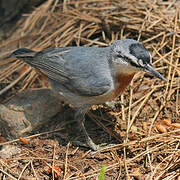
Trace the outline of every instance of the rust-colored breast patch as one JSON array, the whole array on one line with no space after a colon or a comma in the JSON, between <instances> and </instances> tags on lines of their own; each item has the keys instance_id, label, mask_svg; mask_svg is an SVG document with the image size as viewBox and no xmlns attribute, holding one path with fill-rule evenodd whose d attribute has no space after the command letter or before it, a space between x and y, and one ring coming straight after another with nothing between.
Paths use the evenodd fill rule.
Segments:
<instances>
[{"instance_id":1,"label":"rust-colored breast patch","mask_svg":"<svg viewBox=\"0 0 180 180\"><path fill-rule=\"evenodd\" d=\"M135 74L135 73L127 75L123 74L118 74L116 77L116 83L115 83L116 85L114 93L115 98L116 97L120 95L130 83L133 78Z\"/></svg>"}]
</instances>

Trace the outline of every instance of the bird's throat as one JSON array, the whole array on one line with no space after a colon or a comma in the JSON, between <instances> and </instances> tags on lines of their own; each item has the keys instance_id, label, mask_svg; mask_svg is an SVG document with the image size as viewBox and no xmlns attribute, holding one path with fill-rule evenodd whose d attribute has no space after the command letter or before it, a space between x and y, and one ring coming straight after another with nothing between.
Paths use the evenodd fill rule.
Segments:
<instances>
[{"instance_id":1,"label":"bird's throat","mask_svg":"<svg viewBox=\"0 0 180 180\"><path fill-rule=\"evenodd\" d=\"M115 96L116 97L120 95L130 83L133 78L135 74L135 73L130 74L126 74L122 73L124 74L118 74L115 78L116 83L115 81L115 83L116 85L114 94Z\"/></svg>"}]
</instances>

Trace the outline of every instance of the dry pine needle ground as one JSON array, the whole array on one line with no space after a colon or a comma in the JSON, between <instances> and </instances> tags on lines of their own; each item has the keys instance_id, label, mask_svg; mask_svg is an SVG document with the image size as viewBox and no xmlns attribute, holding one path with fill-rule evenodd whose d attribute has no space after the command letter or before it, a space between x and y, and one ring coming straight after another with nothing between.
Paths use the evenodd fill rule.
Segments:
<instances>
[{"instance_id":1,"label":"dry pine needle ground","mask_svg":"<svg viewBox=\"0 0 180 180\"><path fill-rule=\"evenodd\" d=\"M96 179L102 165L106 165L106 179L131 179L135 178L146 179L173 179L180 178L179 163L180 165L180 131L177 123L180 123L180 96L179 92L180 86L180 2L172 0L168 1L144 0L129 0L125 1L115 0L64 0L64 2L56 0L48 0L30 13L23 16L17 23L15 32L7 39L0 43L0 90L1 100L5 100L14 94L25 89L40 87L44 86L40 78L31 67L22 69L25 65L20 61L6 57L15 49L21 47L31 48L35 50L40 50L51 47L64 46L106 46L110 44L115 40L122 38L132 38L143 42L152 54L154 66L167 78L168 82L165 83L144 73L137 74L130 86L124 94L119 99L125 106L118 105L121 111L117 112L108 112L117 119L113 124L113 129L103 124L103 120L108 121L105 116L95 116L92 112L89 116L112 137L116 138L115 132L121 136L120 144L110 149L93 153L72 147L69 143L67 146L60 146L55 140L41 139L42 135L40 134L35 138L30 141L30 145L18 142L14 142L17 147L21 149L19 155L18 153L9 159L0 159L0 166L1 176L5 175L9 179L16 179L29 176L39 179L45 178L60 179ZM175 122L177 125L170 125ZM166 121L170 121L169 125Z\"/></svg>"}]
</instances>

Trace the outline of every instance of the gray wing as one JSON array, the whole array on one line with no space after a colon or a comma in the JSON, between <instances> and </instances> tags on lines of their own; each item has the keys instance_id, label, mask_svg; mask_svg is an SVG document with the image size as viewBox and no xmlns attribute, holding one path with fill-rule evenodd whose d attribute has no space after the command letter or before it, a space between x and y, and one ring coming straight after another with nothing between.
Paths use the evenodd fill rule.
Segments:
<instances>
[{"instance_id":1,"label":"gray wing","mask_svg":"<svg viewBox=\"0 0 180 180\"><path fill-rule=\"evenodd\" d=\"M43 51L36 54L31 62L31 64L39 69L51 79L59 83L63 84L66 88L75 93L77 93L82 96L96 96L104 94L111 90L113 87L113 82L112 77L107 58L108 48L102 48L80 47L69 47L65 48L57 48Z\"/></svg>"}]
</instances>

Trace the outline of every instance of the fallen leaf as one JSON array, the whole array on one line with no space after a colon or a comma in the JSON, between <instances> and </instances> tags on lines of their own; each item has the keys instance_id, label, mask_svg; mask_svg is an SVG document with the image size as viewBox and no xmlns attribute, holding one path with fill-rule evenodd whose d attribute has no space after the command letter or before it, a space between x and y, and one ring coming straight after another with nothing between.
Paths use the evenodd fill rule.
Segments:
<instances>
[{"instance_id":1,"label":"fallen leaf","mask_svg":"<svg viewBox=\"0 0 180 180\"><path fill-rule=\"evenodd\" d=\"M162 133L166 133L167 131L167 129L165 128L166 127L160 124L159 124L157 125L156 126L157 130Z\"/></svg>"},{"instance_id":2,"label":"fallen leaf","mask_svg":"<svg viewBox=\"0 0 180 180\"><path fill-rule=\"evenodd\" d=\"M26 64L21 70L19 73L20 75L24 74L24 73L28 68L28 66Z\"/></svg>"},{"instance_id":3,"label":"fallen leaf","mask_svg":"<svg viewBox=\"0 0 180 180\"><path fill-rule=\"evenodd\" d=\"M29 144L30 140L26 139L22 137L19 138L20 142L22 142L23 144L27 144L25 145Z\"/></svg>"},{"instance_id":4,"label":"fallen leaf","mask_svg":"<svg viewBox=\"0 0 180 180\"><path fill-rule=\"evenodd\" d=\"M165 125L170 126L171 124L171 120L165 119L163 121Z\"/></svg>"},{"instance_id":5,"label":"fallen leaf","mask_svg":"<svg viewBox=\"0 0 180 180\"><path fill-rule=\"evenodd\" d=\"M56 179L59 178L62 173L62 171L60 167L55 165L54 168L54 176ZM50 168L49 167L48 172L52 174L52 168Z\"/></svg>"},{"instance_id":6,"label":"fallen leaf","mask_svg":"<svg viewBox=\"0 0 180 180\"><path fill-rule=\"evenodd\" d=\"M171 126L176 128L180 128L180 123L172 123Z\"/></svg>"}]
</instances>

